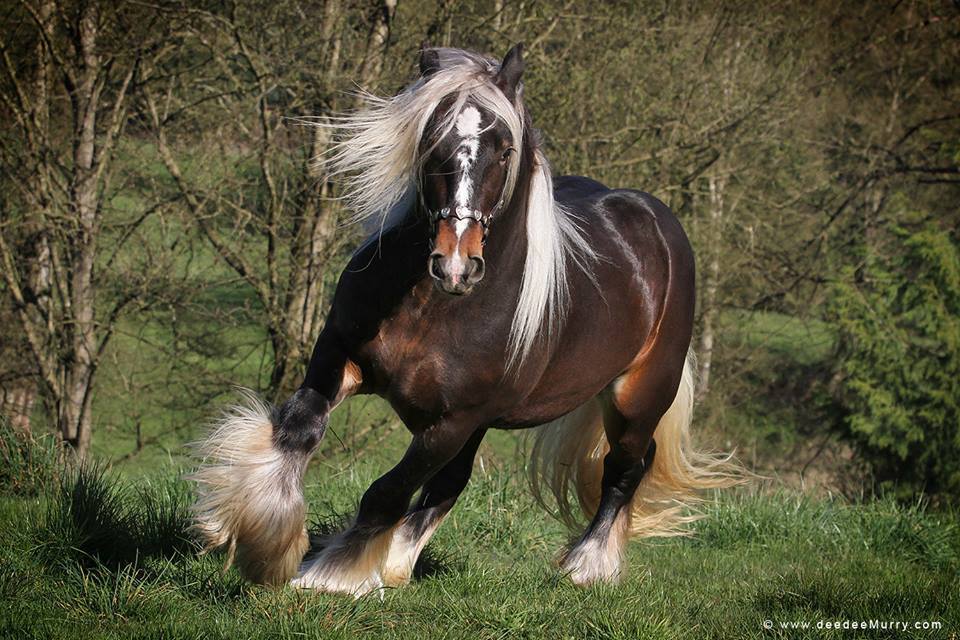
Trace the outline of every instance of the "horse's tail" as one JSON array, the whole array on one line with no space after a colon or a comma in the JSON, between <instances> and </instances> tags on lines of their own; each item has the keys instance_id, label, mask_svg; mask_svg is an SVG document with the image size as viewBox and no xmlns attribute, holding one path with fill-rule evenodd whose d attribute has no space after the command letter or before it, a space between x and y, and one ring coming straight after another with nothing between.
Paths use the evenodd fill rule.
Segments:
<instances>
[{"instance_id":1,"label":"horse's tail","mask_svg":"<svg viewBox=\"0 0 960 640\"><path fill-rule=\"evenodd\" d=\"M677 395L655 429L656 450L651 468L647 470L630 506L630 535L643 537L687 535L691 532L685 525L701 517L688 509L701 500L701 490L730 486L743 482L743 471L734 461L731 454L704 453L694 449L691 442L690 427L693 411L695 362L692 350L686 358ZM552 496L558 518L573 530L581 525L571 493L584 516L592 519L599 505L604 457L609 449L603 426L601 402L595 398L573 412L536 430L529 473L532 492L539 503L552 512L547 496Z\"/></svg>"},{"instance_id":2,"label":"horse's tail","mask_svg":"<svg viewBox=\"0 0 960 640\"><path fill-rule=\"evenodd\" d=\"M202 460L200 467L191 477L198 485L198 498L193 506L194 526L206 551L221 548L227 550L227 566L235 562L244 578L260 584L282 584L294 576L308 547L302 486L302 477L313 451L323 434L327 414L316 410L316 399L302 396L316 393L302 389L281 407L273 409L248 390L241 390L242 402L225 410L204 441L197 444Z\"/></svg>"}]
</instances>

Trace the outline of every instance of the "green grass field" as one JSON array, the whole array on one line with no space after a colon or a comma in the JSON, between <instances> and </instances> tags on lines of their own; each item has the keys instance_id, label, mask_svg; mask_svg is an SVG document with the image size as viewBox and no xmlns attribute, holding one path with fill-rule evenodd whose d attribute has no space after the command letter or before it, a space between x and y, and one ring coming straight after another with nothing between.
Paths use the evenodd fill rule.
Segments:
<instances>
[{"instance_id":1,"label":"green grass field","mask_svg":"<svg viewBox=\"0 0 960 640\"><path fill-rule=\"evenodd\" d=\"M530 499L524 483L522 449L512 434L496 433L484 444L471 486L427 549L412 585L361 599L250 586L232 570L223 573L221 556L198 556L187 531L189 491L176 464L155 464L151 471L95 470L51 479L43 454L34 450L15 475L5 474L0 518L0 638L353 638L363 636L401 638L600 638L955 637L960 624L960 533L954 513L931 513L885 501L853 504L840 499L814 499L765 485L726 494L706 505L694 537L632 544L629 555L630 572L620 585L578 590L557 573L553 560L568 535ZM323 450L305 478L313 528L325 529L350 512L367 484L396 460L406 441L402 430L394 429L377 447L351 448L349 438ZM817 622L870 621L939 622L940 630L823 630ZM809 623L809 630L783 629L780 624Z\"/></svg>"},{"instance_id":2,"label":"green grass field","mask_svg":"<svg viewBox=\"0 0 960 640\"><path fill-rule=\"evenodd\" d=\"M196 319L180 311L175 324L162 309L121 325L102 366L94 398L94 471L54 478L55 462L42 446L23 449L5 433L0 446L0 602L0 638L352 638L360 636L408 638L628 638L958 637L960 626L960 521L954 512L931 512L886 501L853 503L840 498L811 498L774 484L758 484L707 503L693 537L631 544L628 574L620 585L577 590L558 571L554 560L571 536L534 503L525 486L522 436L493 431L482 446L472 484L426 550L411 586L360 599L246 585L218 556L199 556L188 531L190 487L181 477L192 463L185 448L236 383L257 387L269 358L263 328L248 314L230 312L251 305L251 296L212 257L201 252L195 276L209 284ZM399 459L408 438L383 401L355 397L334 413L329 433L308 472L306 486L312 528L326 531L351 513L367 485ZM733 314L726 318L732 340L773 375L787 362L808 366L829 357L833 336L828 327L772 314ZM795 409L779 411L758 401L725 414L726 436L742 446L752 437L774 450L795 436ZM939 622L941 629L825 630L817 622ZM808 630L781 627L808 623Z\"/></svg>"}]
</instances>

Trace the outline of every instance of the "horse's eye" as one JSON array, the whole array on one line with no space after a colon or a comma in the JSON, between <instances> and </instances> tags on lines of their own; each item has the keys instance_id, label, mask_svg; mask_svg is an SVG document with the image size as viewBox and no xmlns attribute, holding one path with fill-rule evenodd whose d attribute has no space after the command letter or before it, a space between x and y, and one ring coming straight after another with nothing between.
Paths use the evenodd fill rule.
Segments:
<instances>
[{"instance_id":1,"label":"horse's eye","mask_svg":"<svg viewBox=\"0 0 960 640\"><path fill-rule=\"evenodd\" d=\"M508 148L502 153L500 161L502 164L506 163L509 159L511 155L515 150L513 147Z\"/></svg>"}]
</instances>

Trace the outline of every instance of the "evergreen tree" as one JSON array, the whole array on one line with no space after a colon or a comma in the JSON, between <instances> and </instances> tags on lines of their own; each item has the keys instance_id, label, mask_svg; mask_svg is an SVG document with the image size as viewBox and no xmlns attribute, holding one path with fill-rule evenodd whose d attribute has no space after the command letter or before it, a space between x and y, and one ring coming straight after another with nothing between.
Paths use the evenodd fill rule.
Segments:
<instances>
[{"instance_id":1,"label":"evergreen tree","mask_svg":"<svg viewBox=\"0 0 960 640\"><path fill-rule=\"evenodd\" d=\"M871 261L868 272L849 270L831 291L829 315L836 323L839 336L835 397L843 411L843 428L873 468L882 485L894 486L900 495L921 491L932 494L955 495L960 487L960 247L951 235L928 224L915 232L896 227L892 232L898 250L888 257Z\"/></svg>"}]
</instances>

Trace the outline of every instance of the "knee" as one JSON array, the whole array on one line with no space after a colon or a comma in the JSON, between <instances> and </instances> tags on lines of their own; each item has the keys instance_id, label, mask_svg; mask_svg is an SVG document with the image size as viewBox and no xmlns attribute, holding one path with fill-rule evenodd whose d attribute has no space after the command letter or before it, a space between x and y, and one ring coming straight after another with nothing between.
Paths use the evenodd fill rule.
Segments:
<instances>
[{"instance_id":1,"label":"knee","mask_svg":"<svg viewBox=\"0 0 960 640\"><path fill-rule=\"evenodd\" d=\"M302 387L275 410L272 420L274 427L273 437L275 445L281 450L302 453L312 452L319 444L325 433L329 415L329 401L321 394L312 388Z\"/></svg>"}]
</instances>

